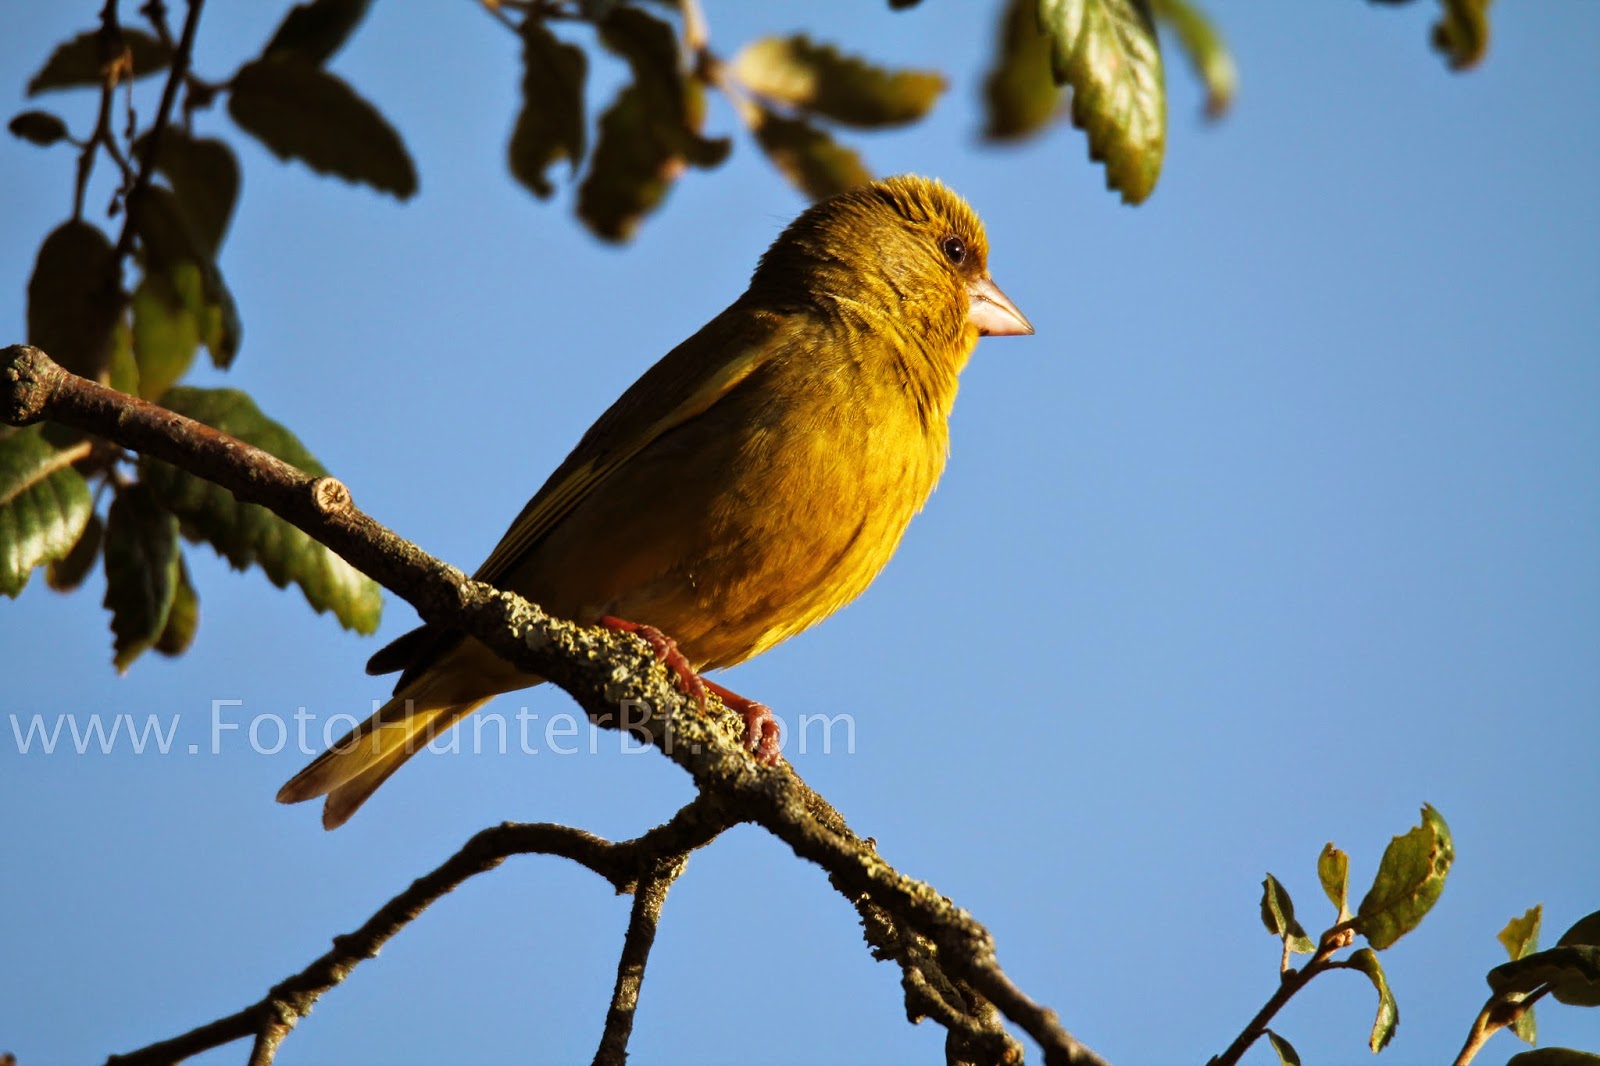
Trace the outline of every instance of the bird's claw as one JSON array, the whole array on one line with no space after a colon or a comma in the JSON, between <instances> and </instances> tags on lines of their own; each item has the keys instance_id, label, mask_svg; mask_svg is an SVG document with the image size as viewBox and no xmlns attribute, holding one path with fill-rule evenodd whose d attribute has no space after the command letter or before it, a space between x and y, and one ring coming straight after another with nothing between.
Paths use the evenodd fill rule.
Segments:
<instances>
[{"instance_id":1,"label":"bird's claw","mask_svg":"<svg viewBox=\"0 0 1600 1066\"><path fill-rule=\"evenodd\" d=\"M739 713L745 721L746 731L744 743L756 760L766 765L775 765L781 758L781 743L779 726L770 708L701 677L694 669L672 639L656 627L611 616L602 616L598 621L602 627L638 636L649 645L657 657L675 677L681 690L697 701L701 711L705 709L708 692L714 692L728 708Z\"/></svg>"},{"instance_id":2,"label":"bird's claw","mask_svg":"<svg viewBox=\"0 0 1600 1066\"><path fill-rule=\"evenodd\" d=\"M706 681L705 685L720 698L727 707L741 714L746 724L745 745L757 761L765 765L775 765L781 758L781 747L779 726L770 708L766 705L738 694L714 682Z\"/></svg>"},{"instance_id":3,"label":"bird's claw","mask_svg":"<svg viewBox=\"0 0 1600 1066\"><path fill-rule=\"evenodd\" d=\"M606 628L635 635L646 642L651 648L658 660L673 674L681 690L697 701L700 708L704 711L707 697L707 684L693 668L674 641L659 629L651 625L635 623L612 616L602 616L598 623Z\"/></svg>"}]
</instances>

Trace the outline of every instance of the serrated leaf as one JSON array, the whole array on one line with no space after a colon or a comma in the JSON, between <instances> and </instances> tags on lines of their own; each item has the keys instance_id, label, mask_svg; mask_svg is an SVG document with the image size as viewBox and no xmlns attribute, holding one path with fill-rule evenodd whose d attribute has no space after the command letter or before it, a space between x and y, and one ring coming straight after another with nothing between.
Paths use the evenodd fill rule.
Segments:
<instances>
[{"instance_id":1,"label":"serrated leaf","mask_svg":"<svg viewBox=\"0 0 1600 1066\"><path fill-rule=\"evenodd\" d=\"M338 77L303 59L283 56L246 63L232 78L228 113L241 128L259 140L280 159L298 159L320 173L333 174L406 199L418 190L415 169L399 134L375 108Z\"/></svg>"},{"instance_id":2,"label":"serrated leaf","mask_svg":"<svg viewBox=\"0 0 1600 1066\"><path fill-rule=\"evenodd\" d=\"M317 65L323 64L340 49L367 13L371 0L311 0L291 8L263 51L263 57L291 56Z\"/></svg>"},{"instance_id":3,"label":"serrated leaf","mask_svg":"<svg viewBox=\"0 0 1600 1066\"><path fill-rule=\"evenodd\" d=\"M635 80L624 87L600 120L599 137L578 195L578 216L594 234L611 241L627 241L643 217L658 206L674 181L689 164L711 168L724 160L730 147L726 139L706 139L699 132L704 116L704 92L698 82L687 80L680 68L677 45L671 27L634 7L618 7L599 25L602 44L628 61Z\"/></svg>"},{"instance_id":4,"label":"serrated leaf","mask_svg":"<svg viewBox=\"0 0 1600 1066\"><path fill-rule=\"evenodd\" d=\"M126 55L131 69L131 78L136 79L166 68L170 61L170 52L157 38L141 31L124 27L120 31L123 49L103 56L101 35L97 30L82 33L58 45L44 66L28 83L27 94L32 96L47 90L77 86L98 85L102 82L104 67Z\"/></svg>"},{"instance_id":5,"label":"serrated leaf","mask_svg":"<svg viewBox=\"0 0 1600 1066\"><path fill-rule=\"evenodd\" d=\"M1542 917L1542 905L1536 904L1521 916L1510 919L1504 928L1497 934L1497 938L1506 950L1510 959L1514 961L1537 949Z\"/></svg>"},{"instance_id":6,"label":"serrated leaf","mask_svg":"<svg viewBox=\"0 0 1600 1066\"><path fill-rule=\"evenodd\" d=\"M734 77L753 93L777 103L856 127L875 128L902 125L922 118L931 108L946 85L944 77L935 71L893 70L875 66L857 57L845 56L832 46L813 43L805 34L781 38L772 36L754 41L739 52L730 67Z\"/></svg>"},{"instance_id":7,"label":"serrated leaf","mask_svg":"<svg viewBox=\"0 0 1600 1066\"><path fill-rule=\"evenodd\" d=\"M1158 181L1164 154L1166 123L1166 105L1162 66L1157 36L1147 0L1038 0L1039 25L1052 38L1052 67L1056 82L1073 86L1071 109L1073 121L1087 133L1091 158L1106 163L1108 187L1120 191L1125 202L1138 204L1148 197Z\"/></svg>"},{"instance_id":8,"label":"serrated leaf","mask_svg":"<svg viewBox=\"0 0 1600 1066\"><path fill-rule=\"evenodd\" d=\"M1546 1047L1520 1053L1507 1060L1506 1066L1600 1066L1600 1055L1564 1047Z\"/></svg>"},{"instance_id":9,"label":"serrated leaf","mask_svg":"<svg viewBox=\"0 0 1600 1066\"><path fill-rule=\"evenodd\" d=\"M1432 43L1437 50L1444 54L1451 69L1458 71L1469 69L1479 63L1486 54L1490 36L1488 9L1492 0L1441 0L1442 14L1432 31Z\"/></svg>"},{"instance_id":10,"label":"serrated leaf","mask_svg":"<svg viewBox=\"0 0 1600 1066\"><path fill-rule=\"evenodd\" d=\"M168 128L163 132L156 167L167 179L182 215L199 247L208 257L215 258L226 233L236 202L240 184L240 168L232 150L221 140L190 137L180 129ZM142 159L148 142L146 134L136 140L133 149L135 156Z\"/></svg>"},{"instance_id":11,"label":"serrated leaf","mask_svg":"<svg viewBox=\"0 0 1600 1066\"><path fill-rule=\"evenodd\" d=\"M1600 945L1566 945L1535 952L1515 961L1503 964L1489 971L1487 981L1497 995L1526 994L1544 985L1550 985L1550 994L1563 1003L1578 1006L1600 1006Z\"/></svg>"},{"instance_id":12,"label":"serrated leaf","mask_svg":"<svg viewBox=\"0 0 1600 1066\"><path fill-rule=\"evenodd\" d=\"M243 335L233 297L207 248L207 244L171 190L152 183L132 207L133 222L140 237L146 274L164 274L173 293L179 294L194 318L199 341L206 345L216 367L227 368L236 356ZM146 395L155 383L144 384ZM200 284L197 291L192 282L196 276Z\"/></svg>"},{"instance_id":13,"label":"serrated leaf","mask_svg":"<svg viewBox=\"0 0 1600 1066\"><path fill-rule=\"evenodd\" d=\"M1001 15L994 63L984 82L985 138L992 141L1020 140L1041 131L1058 115L1061 103L1061 92L1051 73L1051 40L1040 28L1036 12L1038 0L1009 0Z\"/></svg>"},{"instance_id":14,"label":"serrated leaf","mask_svg":"<svg viewBox=\"0 0 1600 1066\"><path fill-rule=\"evenodd\" d=\"M1287 890L1270 872L1263 881L1263 893L1260 905L1261 918L1268 931L1283 939L1292 951L1308 955L1315 950L1315 946L1295 917L1293 903Z\"/></svg>"},{"instance_id":15,"label":"serrated leaf","mask_svg":"<svg viewBox=\"0 0 1600 1066\"><path fill-rule=\"evenodd\" d=\"M1375 950L1383 950L1417 926L1441 894L1453 857L1453 843L1447 826L1436 810L1426 804L1422 809L1420 825L1393 839L1386 849L1373 884L1358 907L1353 929L1364 936Z\"/></svg>"},{"instance_id":16,"label":"serrated leaf","mask_svg":"<svg viewBox=\"0 0 1600 1066\"><path fill-rule=\"evenodd\" d=\"M1338 910L1338 921L1343 921L1348 915L1348 855L1328 842L1319 856L1317 865L1319 880L1326 895Z\"/></svg>"},{"instance_id":17,"label":"serrated leaf","mask_svg":"<svg viewBox=\"0 0 1600 1066\"><path fill-rule=\"evenodd\" d=\"M1207 93L1205 112L1209 118L1220 118L1229 108L1237 91L1238 73L1230 51L1211 18L1190 0L1153 0L1153 13L1158 20L1172 29Z\"/></svg>"},{"instance_id":18,"label":"serrated leaf","mask_svg":"<svg viewBox=\"0 0 1600 1066\"><path fill-rule=\"evenodd\" d=\"M523 76L521 86L521 106L508 147L510 169L516 179L541 199L549 197L554 191L545 173L556 162L567 160L574 174L583 157L585 146L584 88L588 65L582 49L558 39L540 20L531 16L524 19L520 31L523 44Z\"/></svg>"},{"instance_id":19,"label":"serrated leaf","mask_svg":"<svg viewBox=\"0 0 1600 1066\"><path fill-rule=\"evenodd\" d=\"M133 349L138 370L140 394L145 399L156 400L187 373L200 345L200 324L185 295L179 293L177 285L167 273L147 273L135 291L131 303ZM186 287L196 296L200 287L199 275L192 263L180 263L173 271L186 279Z\"/></svg>"},{"instance_id":20,"label":"serrated leaf","mask_svg":"<svg viewBox=\"0 0 1600 1066\"><path fill-rule=\"evenodd\" d=\"M1345 965L1366 974L1378 993L1379 1001L1376 1017L1369 1038L1369 1046L1374 1054L1378 1053L1391 1041L1399 1023L1398 1004L1387 982L1386 975L1375 952L1368 948L1363 947L1352 953Z\"/></svg>"},{"instance_id":21,"label":"serrated leaf","mask_svg":"<svg viewBox=\"0 0 1600 1066\"><path fill-rule=\"evenodd\" d=\"M46 568L46 581L50 588L59 592L69 592L81 585L89 570L99 558L103 537L104 525L98 516L91 511L88 521L77 541L65 555L49 563Z\"/></svg>"},{"instance_id":22,"label":"serrated leaf","mask_svg":"<svg viewBox=\"0 0 1600 1066\"><path fill-rule=\"evenodd\" d=\"M65 558L83 534L93 511L86 480L71 466L72 456L48 444L40 427L35 426L0 436L0 594L15 598L27 584L33 568Z\"/></svg>"},{"instance_id":23,"label":"serrated leaf","mask_svg":"<svg viewBox=\"0 0 1600 1066\"><path fill-rule=\"evenodd\" d=\"M122 308L119 264L110 241L96 226L79 220L69 220L52 231L41 244L28 286L27 315L28 342L46 352L55 361L72 372L96 380L109 363L113 328Z\"/></svg>"},{"instance_id":24,"label":"serrated leaf","mask_svg":"<svg viewBox=\"0 0 1600 1066\"><path fill-rule=\"evenodd\" d=\"M174 597L164 626L154 645L154 650L167 657L176 657L183 654L192 644L197 632L200 616L198 596L180 552Z\"/></svg>"},{"instance_id":25,"label":"serrated leaf","mask_svg":"<svg viewBox=\"0 0 1600 1066\"><path fill-rule=\"evenodd\" d=\"M68 129L64 121L52 113L38 110L30 110L18 114L12 118L8 124L9 131L19 138L39 146L49 146L68 137Z\"/></svg>"},{"instance_id":26,"label":"serrated leaf","mask_svg":"<svg viewBox=\"0 0 1600 1066\"><path fill-rule=\"evenodd\" d=\"M146 485L138 484L117 491L108 512L104 551L107 586L103 604L111 613L115 667L121 674L159 638L165 626L176 594L179 562L178 521Z\"/></svg>"},{"instance_id":27,"label":"serrated leaf","mask_svg":"<svg viewBox=\"0 0 1600 1066\"><path fill-rule=\"evenodd\" d=\"M1280 1066L1301 1066L1301 1060L1297 1052L1290 1042L1269 1028L1264 1031L1279 1060Z\"/></svg>"},{"instance_id":28,"label":"serrated leaf","mask_svg":"<svg viewBox=\"0 0 1600 1066\"><path fill-rule=\"evenodd\" d=\"M365 634L375 631L382 605L379 587L330 550L259 505L242 503L224 488L159 461L142 456L140 463L141 476L166 506L182 519L185 536L208 542L238 570L257 564L279 588L294 581L317 612L331 610L344 626ZM265 450L310 475L323 476L327 472L286 428L263 415L248 396L235 390L175 386L162 397L165 406Z\"/></svg>"},{"instance_id":29,"label":"serrated leaf","mask_svg":"<svg viewBox=\"0 0 1600 1066\"><path fill-rule=\"evenodd\" d=\"M855 151L836 142L825 132L803 120L786 118L757 105L753 131L759 145L780 172L812 201L820 200L871 181L872 175Z\"/></svg>"}]
</instances>

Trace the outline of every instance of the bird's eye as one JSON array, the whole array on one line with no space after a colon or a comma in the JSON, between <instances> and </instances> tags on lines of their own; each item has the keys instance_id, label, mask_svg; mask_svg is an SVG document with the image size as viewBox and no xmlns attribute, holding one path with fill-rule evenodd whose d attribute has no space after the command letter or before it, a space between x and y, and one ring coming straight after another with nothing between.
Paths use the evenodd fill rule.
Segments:
<instances>
[{"instance_id":1,"label":"bird's eye","mask_svg":"<svg viewBox=\"0 0 1600 1066\"><path fill-rule=\"evenodd\" d=\"M953 235L945 237L941 244L941 249L946 256L953 264L960 265L966 257L967 249L963 240Z\"/></svg>"}]
</instances>

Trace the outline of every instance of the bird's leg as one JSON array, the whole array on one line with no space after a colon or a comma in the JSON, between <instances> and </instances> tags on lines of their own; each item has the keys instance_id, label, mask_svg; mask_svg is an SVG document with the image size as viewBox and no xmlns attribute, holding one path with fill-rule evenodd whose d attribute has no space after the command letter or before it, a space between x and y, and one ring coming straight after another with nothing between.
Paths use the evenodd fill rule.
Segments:
<instances>
[{"instance_id":1,"label":"bird's leg","mask_svg":"<svg viewBox=\"0 0 1600 1066\"><path fill-rule=\"evenodd\" d=\"M742 715L746 724L745 744L757 760L766 765L775 765L781 757L779 727L771 710L768 706L738 694L715 682L704 680L704 685L718 696L726 706Z\"/></svg>"},{"instance_id":2,"label":"bird's leg","mask_svg":"<svg viewBox=\"0 0 1600 1066\"><path fill-rule=\"evenodd\" d=\"M650 646L657 657L676 678L681 689L696 700L703 709L707 693L706 683L693 668L677 646L676 642L654 626L633 622L610 615L599 618L598 624L608 629L638 636Z\"/></svg>"},{"instance_id":3,"label":"bird's leg","mask_svg":"<svg viewBox=\"0 0 1600 1066\"><path fill-rule=\"evenodd\" d=\"M767 765L774 765L781 757L779 728L770 708L701 677L693 668L672 639L656 627L633 622L613 616L601 616L597 624L612 630L637 635L650 646L658 658L676 678L681 689L704 707L707 691L714 692L728 708L741 714L746 724L745 745L757 760Z\"/></svg>"}]
</instances>

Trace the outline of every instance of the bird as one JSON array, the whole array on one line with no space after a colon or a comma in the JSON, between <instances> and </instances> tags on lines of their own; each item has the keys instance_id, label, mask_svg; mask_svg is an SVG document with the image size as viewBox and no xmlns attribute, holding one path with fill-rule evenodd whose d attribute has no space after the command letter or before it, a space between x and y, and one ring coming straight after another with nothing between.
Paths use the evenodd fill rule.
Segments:
<instances>
[{"instance_id":1,"label":"bird","mask_svg":"<svg viewBox=\"0 0 1600 1066\"><path fill-rule=\"evenodd\" d=\"M938 179L903 175L861 185L809 206L788 225L760 258L745 293L643 373L590 428L515 519L473 577L539 603L551 615L640 634L695 695L710 688L747 718L746 744L763 763L780 759L776 724L764 706L699 677L702 672L737 665L819 622L858 597L883 568L932 492L945 466L957 379L981 336L1032 335L1034 328L988 273L988 242L978 214ZM540 683L461 632L431 623L411 631L371 656L369 674L400 672L391 700L283 785L276 799L289 804L324 796L323 826L341 826L408 757L496 694Z\"/></svg>"}]
</instances>

